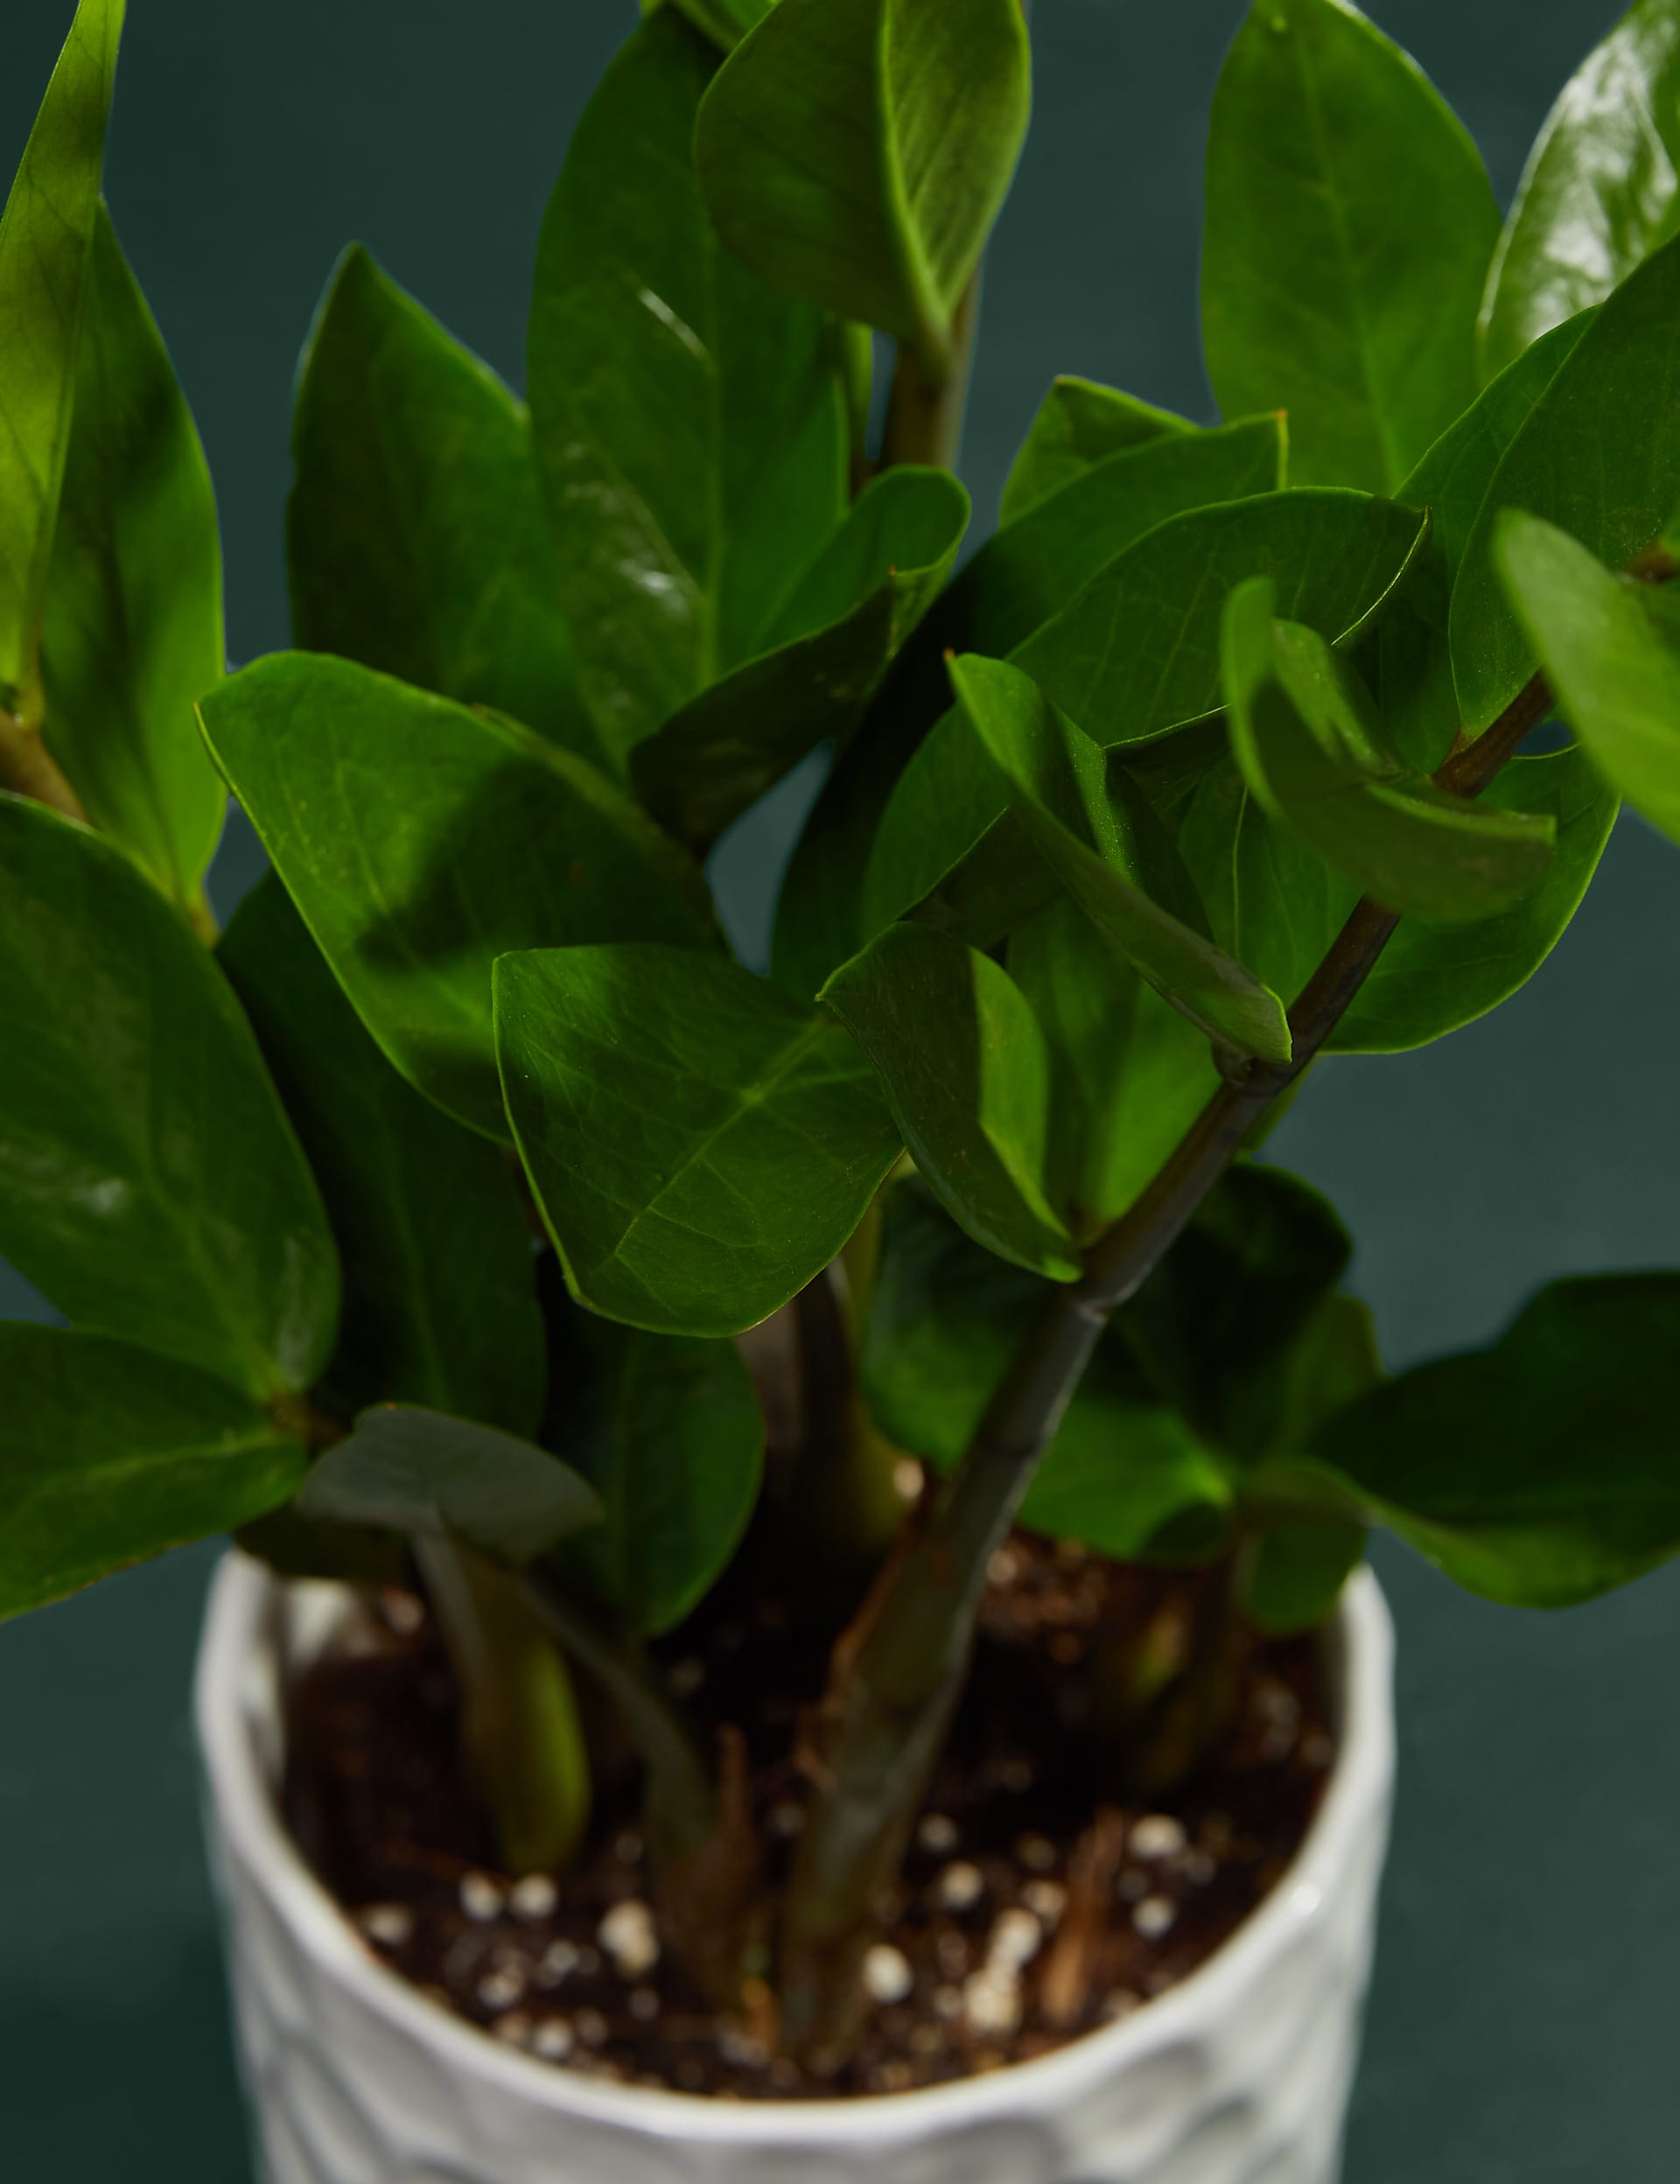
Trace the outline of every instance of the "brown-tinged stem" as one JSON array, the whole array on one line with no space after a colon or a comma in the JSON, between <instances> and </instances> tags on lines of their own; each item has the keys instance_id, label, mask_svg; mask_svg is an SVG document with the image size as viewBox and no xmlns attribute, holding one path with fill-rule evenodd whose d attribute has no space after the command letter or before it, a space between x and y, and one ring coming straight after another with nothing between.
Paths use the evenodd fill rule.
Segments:
<instances>
[{"instance_id":1,"label":"brown-tinged stem","mask_svg":"<svg viewBox=\"0 0 1680 2184\"><path fill-rule=\"evenodd\" d=\"M42 803L71 818L87 823L88 816L81 802L47 749L39 729L26 723L0 705L0 787Z\"/></svg>"},{"instance_id":2,"label":"brown-tinged stem","mask_svg":"<svg viewBox=\"0 0 1680 2184\"><path fill-rule=\"evenodd\" d=\"M858 1963L877 1903L892 1886L925 1787L964 1683L990 1558L1004 1539L1111 1314L1134 1293L1186 1227L1270 1108L1314 1060L1361 989L1400 921L1396 914L1367 900L1360 902L1290 1013L1291 1060L1233 1062L1221 1087L1139 1200L1094 1243L1079 1282L1051 1292L1012 1362L955 1474L942 1485L836 1651L810 1810L783 1921L782 2034L788 2049L819 2068L842 2058L855 2032ZM1550 706L1550 690L1536 676L1479 740L1454 752L1435 778L1438 787L1467 798L1480 794Z\"/></svg>"},{"instance_id":3,"label":"brown-tinged stem","mask_svg":"<svg viewBox=\"0 0 1680 2184\"><path fill-rule=\"evenodd\" d=\"M900 340L889 398L879 466L881 472L906 464L956 469L960 449L979 317L982 276L977 271L958 305L952 323L947 354L936 362L919 353L910 342Z\"/></svg>"}]
</instances>

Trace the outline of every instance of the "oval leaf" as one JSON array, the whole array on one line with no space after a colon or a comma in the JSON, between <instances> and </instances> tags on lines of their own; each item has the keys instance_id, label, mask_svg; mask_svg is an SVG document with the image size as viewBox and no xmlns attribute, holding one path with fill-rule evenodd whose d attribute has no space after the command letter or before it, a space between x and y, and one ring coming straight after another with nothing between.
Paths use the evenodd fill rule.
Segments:
<instances>
[{"instance_id":1,"label":"oval leaf","mask_svg":"<svg viewBox=\"0 0 1680 2184\"><path fill-rule=\"evenodd\" d=\"M1006 195L1026 135L1031 104L1031 52L1019 0L781 0L726 61L701 107L695 150L707 208L727 248L761 276L839 313L912 342L937 374L948 368L951 321Z\"/></svg>"},{"instance_id":2,"label":"oval leaf","mask_svg":"<svg viewBox=\"0 0 1680 2184\"><path fill-rule=\"evenodd\" d=\"M728 962L680 949L619 945L506 956L495 969L497 1034L509 1116L530 1183L576 1298L605 1316L657 1332L710 1335L738 1334L779 1309L824 1267L850 1237L900 1150L897 1137L863 1057L839 1027Z\"/></svg>"},{"instance_id":3,"label":"oval leaf","mask_svg":"<svg viewBox=\"0 0 1680 2184\"><path fill-rule=\"evenodd\" d=\"M1197 429L1187 420L1120 391L1074 376L1060 376L1052 383L1012 468L1003 496L999 519L1005 527L1108 458L1166 437L1194 436Z\"/></svg>"},{"instance_id":4,"label":"oval leaf","mask_svg":"<svg viewBox=\"0 0 1680 2184\"><path fill-rule=\"evenodd\" d=\"M245 1018L210 956L126 856L83 827L24 800L0 794L0 1251L70 1320L201 1368L264 1399L311 1384L332 1348L339 1298L338 1266L321 1202Z\"/></svg>"}]
</instances>

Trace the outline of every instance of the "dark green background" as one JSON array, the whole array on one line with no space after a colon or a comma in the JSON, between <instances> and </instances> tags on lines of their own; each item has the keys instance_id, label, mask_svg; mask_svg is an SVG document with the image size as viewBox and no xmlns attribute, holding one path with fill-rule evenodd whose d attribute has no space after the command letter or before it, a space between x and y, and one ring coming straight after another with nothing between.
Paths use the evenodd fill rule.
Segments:
<instances>
[{"instance_id":1,"label":"dark green background","mask_svg":"<svg viewBox=\"0 0 1680 2184\"><path fill-rule=\"evenodd\" d=\"M1469 1602L1401 1553L1378 1556L1400 1626L1401 1801L1368 2046L1353 2121L1348 2184L1665 2184L1680 2172L1680 1865L1674 1818L1680 1807L1680 1568L1595 1606L1544 1620ZM329 264L354 235L505 373L519 378L525 286L540 211L570 125L632 12L628 0L303 0L238 10L220 0L132 0L109 166L109 197L200 417L223 502L233 654L242 660L285 641L280 533L291 366ZM213 1913L201 1874L186 1697L207 1549L0 1631L0 2171L24 2184L233 2184L246 2174ZM1590 904L1539 981L1498 1017L1418 1057L1326 1068L1276 1139L1276 1152L1334 1194L1361 1237L1357 1275L1396 1360L1488 1335L1538 1280L1562 1270L1679 1262L1680 857L1625 820ZM1194 298L1207 100L1241 0L1039 0L1039 128L994 252L968 466L989 521L1009 458L1050 374L1073 369L1204 413ZM1381 18L1437 77L1483 144L1503 195L1558 84L1617 11L1604 0L1387 0ZM70 13L69 0L6 0L0 31L0 164L9 173ZM219 872L222 908L252 864L236 843Z\"/></svg>"}]
</instances>

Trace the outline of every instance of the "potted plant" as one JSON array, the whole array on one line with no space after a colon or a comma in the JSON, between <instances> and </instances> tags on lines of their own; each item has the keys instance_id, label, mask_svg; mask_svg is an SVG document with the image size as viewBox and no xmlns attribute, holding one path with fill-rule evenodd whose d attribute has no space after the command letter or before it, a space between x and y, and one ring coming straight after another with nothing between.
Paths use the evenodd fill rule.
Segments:
<instances>
[{"instance_id":1,"label":"potted plant","mask_svg":"<svg viewBox=\"0 0 1680 2184\"><path fill-rule=\"evenodd\" d=\"M1680 1273L1554 1281L1491 1348L1386 1376L1334 1208L1264 1158L1266 1130L1322 1060L1446 1037L1537 971L1588 886L1622 795L1680 835L1680 626L1667 535L1680 494L1680 255L1647 161L1680 12L1642 0L1559 102L1504 228L1469 139L1406 57L1342 0L1263 0L1236 36L1214 108L1202 300L1220 424L1206 430L1077 378L1051 388L1011 476L999 530L958 567L970 505L955 472L984 249L1027 128L1030 49L1018 0L672 0L632 32L569 146L538 252L527 408L357 250L333 274L298 380L289 539L296 651L226 673L214 499L189 413L99 192L122 0L81 0L0 228L0 1247L70 1324L0 1326L0 1614L18 1614L185 1540L236 1530L210 1606L199 1707L249 2079L275 2179L976 2178L1331 2179L1388 1816L1388 1629L1363 1544L1381 1522L1478 1593L1538 1608L1602 1592L1679 1547ZM704 861L733 824L819 752L830 760L781 889L768 970L740 961L718 924ZM219 933L202 887L232 788L275 867Z\"/></svg>"}]
</instances>

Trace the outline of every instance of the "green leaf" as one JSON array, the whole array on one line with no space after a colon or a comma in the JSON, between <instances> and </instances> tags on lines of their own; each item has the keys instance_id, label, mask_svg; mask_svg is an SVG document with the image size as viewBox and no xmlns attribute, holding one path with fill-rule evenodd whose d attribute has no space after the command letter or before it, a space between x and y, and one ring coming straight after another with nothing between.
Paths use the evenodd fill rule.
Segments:
<instances>
[{"instance_id":1,"label":"green leaf","mask_svg":"<svg viewBox=\"0 0 1680 2184\"><path fill-rule=\"evenodd\" d=\"M294 483L287 522L293 639L301 650L335 654L444 696L500 710L587 759L602 756L577 685L577 667L557 605L558 579L537 480L528 411L491 370L459 345L359 248L349 249L336 269L305 350L293 419Z\"/></svg>"},{"instance_id":2,"label":"green leaf","mask_svg":"<svg viewBox=\"0 0 1680 2184\"><path fill-rule=\"evenodd\" d=\"M1490 1349L1425 1364L1383 1385L1335 1417L1317 1438L1308 1474L1375 1514L1467 1590L1510 1605L1553 1608L1590 1598L1634 1578L1680 1550L1680 1475L1674 1460L1675 1418L1680 1413L1680 1274L1651 1272L1566 1280L1542 1291Z\"/></svg>"},{"instance_id":3,"label":"green leaf","mask_svg":"<svg viewBox=\"0 0 1680 2184\"><path fill-rule=\"evenodd\" d=\"M881 1250L860 1370L872 1417L892 1443L948 1470L959 1461L1026 1327L1049 1294L1047 1284L982 1250L949 1219L921 1180L895 1184L886 1198ZM1077 1539L1096 1551L1131 1561L1144 1557L1165 1529L1222 1531L1231 1507L1231 1482L1222 1463L1143 1377L1124 1338L1115 1332L1104 1338L1040 1466L1020 1515L1022 1522L1051 1536Z\"/></svg>"},{"instance_id":4,"label":"green leaf","mask_svg":"<svg viewBox=\"0 0 1680 2184\"><path fill-rule=\"evenodd\" d=\"M1465 731L1474 738L1488 727L1517 696L1536 670L1534 647L1503 592L1493 553L1495 522L1504 508L1521 508L1559 526L1608 567L1622 567L1659 539L1680 496L1680 377L1671 370L1675 326L1680 322L1680 237L1650 257L1601 308L1558 370L1499 465L1468 543L1452 604L1450 632L1454 676Z\"/></svg>"},{"instance_id":5,"label":"green leaf","mask_svg":"<svg viewBox=\"0 0 1680 2184\"><path fill-rule=\"evenodd\" d=\"M0 1251L71 1320L201 1368L264 1399L311 1384L332 1348L338 1306L338 1267L320 1200L246 1020L209 955L127 857L83 827L21 798L0 794Z\"/></svg>"},{"instance_id":6,"label":"green leaf","mask_svg":"<svg viewBox=\"0 0 1680 2184\"><path fill-rule=\"evenodd\" d=\"M692 1610L728 1566L755 1507L763 1473L764 1418L752 1379L734 1343L650 1334L582 1312L570 1314L556 1368L563 1449L570 1464L595 1488L604 1509L604 1522L570 1544L566 1564L636 1628L652 1636L674 1628Z\"/></svg>"},{"instance_id":7,"label":"green leaf","mask_svg":"<svg viewBox=\"0 0 1680 2184\"><path fill-rule=\"evenodd\" d=\"M774 0L670 0L690 21L725 51L730 50L767 13ZM654 13L667 0L640 0L643 15Z\"/></svg>"},{"instance_id":8,"label":"green leaf","mask_svg":"<svg viewBox=\"0 0 1680 2184\"><path fill-rule=\"evenodd\" d=\"M41 622L74 402L80 333L100 191L106 132L125 0L81 0L0 219L0 706L38 727L42 711L38 656Z\"/></svg>"},{"instance_id":9,"label":"green leaf","mask_svg":"<svg viewBox=\"0 0 1680 2184\"><path fill-rule=\"evenodd\" d=\"M838 1026L723 959L674 948L618 945L507 956L495 970L498 1046L514 1138L574 1297L594 1312L655 1332L719 1336L742 1332L780 1307L822 1269L850 1236L899 1152L898 1140L864 1060Z\"/></svg>"},{"instance_id":10,"label":"green leaf","mask_svg":"<svg viewBox=\"0 0 1680 2184\"><path fill-rule=\"evenodd\" d=\"M1680 10L1672 0L1638 0L1562 91L1532 150L1490 272L1480 318L1480 340L1483 374L1491 377L1555 326L1604 298L1676 230L1680 214Z\"/></svg>"},{"instance_id":11,"label":"green leaf","mask_svg":"<svg viewBox=\"0 0 1680 2184\"><path fill-rule=\"evenodd\" d=\"M1231 595L1226 614L1226 680L1233 750L1247 786L1266 813L1362 891L1390 907L1447 922L1485 919L1522 900L1543 880L1550 862L1556 821L1475 804L1442 791L1399 760L1358 676L1312 630L1273 619L1273 587L1262 578Z\"/></svg>"},{"instance_id":12,"label":"green leaf","mask_svg":"<svg viewBox=\"0 0 1680 2184\"><path fill-rule=\"evenodd\" d=\"M704 945L712 936L702 879L686 858L603 774L514 723L475 712L348 662L313 654L277 654L228 681L201 710L210 746L340 984L389 1059L421 1091L472 1127L497 1138L508 1136L494 1059L490 972L494 957L513 948L640 938Z\"/></svg>"},{"instance_id":13,"label":"green leaf","mask_svg":"<svg viewBox=\"0 0 1680 2184\"><path fill-rule=\"evenodd\" d=\"M1567 716L1599 769L1620 794L1674 839L1680 843L1680 608L1670 593L1612 575L1568 535L1535 518L1510 512L1495 533L1495 553L1513 603Z\"/></svg>"},{"instance_id":14,"label":"green leaf","mask_svg":"<svg viewBox=\"0 0 1680 2184\"><path fill-rule=\"evenodd\" d=\"M533 1282L533 1244L503 1152L445 1116L397 1074L358 1019L276 875L269 874L238 907L215 957L242 999L326 1202L344 1271L344 1301L337 1349L322 1378L326 1396L346 1416L377 1400L415 1403L525 1435L536 1433L542 1417L547 1368L544 1333Z\"/></svg>"},{"instance_id":15,"label":"green leaf","mask_svg":"<svg viewBox=\"0 0 1680 2184\"><path fill-rule=\"evenodd\" d=\"M1242 1583L1242 1603L1244 1618L1262 1633L1273 1635L1291 1635L1321 1629L1334 1613L1347 1580L1365 1558L1368 1532L1363 1522L1330 1517L1284 1524L1261 1533L1255 1541Z\"/></svg>"},{"instance_id":16,"label":"green leaf","mask_svg":"<svg viewBox=\"0 0 1680 2184\"><path fill-rule=\"evenodd\" d=\"M1085 734L1105 748L1125 747L1128 765L1172 760L1164 741L1169 732L1212 717L1222 708L1221 625L1227 594L1247 578L1267 574L1278 587L1279 612L1349 647L1368 628L1426 535L1427 518L1355 493L1323 491L1268 494L1190 512L1148 534L1088 582L1062 612L1013 652L1012 660ZM871 850L864 894L864 925L871 935L935 892L1004 814L1006 797L976 752L973 731L960 709L952 708L924 740L899 780ZM1213 764L1222 744L1210 740L1205 760ZM1192 774L1204 758L1194 748Z\"/></svg>"},{"instance_id":17,"label":"green leaf","mask_svg":"<svg viewBox=\"0 0 1680 2184\"><path fill-rule=\"evenodd\" d=\"M1032 508L1108 458L1165 437L1193 436L1196 430L1189 421L1115 389L1076 377L1062 375L1053 382L1013 465L1003 494L999 521L1006 527L1020 520Z\"/></svg>"},{"instance_id":18,"label":"green leaf","mask_svg":"<svg viewBox=\"0 0 1680 2184\"><path fill-rule=\"evenodd\" d=\"M127 848L162 890L189 914L203 914L202 878L222 832L228 794L199 737L193 706L225 674L221 556L214 494L201 444L161 338L103 207L95 222L81 332L74 418L45 611L42 660L47 699L46 742L94 823Z\"/></svg>"},{"instance_id":19,"label":"green leaf","mask_svg":"<svg viewBox=\"0 0 1680 2184\"><path fill-rule=\"evenodd\" d=\"M1036 632L1065 601L1167 517L1218 500L1270 491L1277 483L1279 442L1276 420L1255 420L1218 433L1190 436L1107 459L981 549L912 640L852 749L842 756L807 825L785 883L778 911L773 973L789 990L808 994L869 937L863 903L872 837L927 729L948 711L949 695L943 655L950 648L1004 654ZM992 789L987 768L970 768L984 792Z\"/></svg>"},{"instance_id":20,"label":"green leaf","mask_svg":"<svg viewBox=\"0 0 1680 2184\"><path fill-rule=\"evenodd\" d=\"M1384 725L1404 756L1422 771L1433 774L1450 752L1461 725L1448 627L1452 593L1466 551L1500 463L1594 316L1589 312L1548 334L1498 377L1424 458L1398 493L1404 504L1430 510L1431 536L1410 571L1404 589L1384 615L1364 663L1378 692Z\"/></svg>"},{"instance_id":21,"label":"green leaf","mask_svg":"<svg viewBox=\"0 0 1680 2184\"><path fill-rule=\"evenodd\" d=\"M1289 411L1292 477L1298 485L1342 484L1391 491L1474 396L1476 313L1500 220L1485 167L1468 135L1412 60L1345 0L1256 0L1226 61L1214 103L1202 267L1202 318L1208 367L1216 396L1228 415L1281 406Z\"/></svg>"},{"instance_id":22,"label":"green leaf","mask_svg":"<svg viewBox=\"0 0 1680 2184\"><path fill-rule=\"evenodd\" d=\"M914 345L936 375L949 368L950 325L1009 187L1026 132L1031 101L1031 53L1019 0L781 0L726 61L701 107L695 151L708 212L728 248L765 279Z\"/></svg>"},{"instance_id":23,"label":"green leaf","mask_svg":"<svg viewBox=\"0 0 1680 2184\"><path fill-rule=\"evenodd\" d=\"M1070 1223L1082 1241L1090 1240L1129 1207L1157 1172L1219 1085L1218 1074L1206 1035L1158 995L1105 940L1070 896L1060 895L1012 931L1008 941L1007 971L1028 1000L1051 1051L1053 1071L1051 1158L1056 1201L1068 1207Z\"/></svg>"},{"instance_id":24,"label":"green leaf","mask_svg":"<svg viewBox=\"0 0 1680 2184\"><path fill-rule=\"evenodd\" d=\"M849 435L843 340L832 323L752 279L720 248L702 206L691 156L696 116L717 58L707 40L668 6L641 25L611 66L574 133L540 241L527 374L537 452L553 521L561 603L572 633L584 690L604 743L617 761L704 687L758 654L780 608L844 514Z\"/></svg>"},{"instance_id":25,"label":"green leaf","mask_svg":"<svg viewBox=\"0 0 1680 2184\"><path fill-rule=\"evenodd\" d=\"M892 662L945 583L970 515L967 493L947 472L900 467L881 476L866 489L785 609L768 640L773 649L693 700L634 752L631 775L641 801L669 830L701 851L800 760L825 739L845 747Z\"/></svg>"},{"instance_id":26,"label":"green leaf","mask_svg":"<svg viewBox=\"0 0 1680 2184\"><path fill-rule=\"evenodd\" d=\"M311 1521L392 1529L424 1538L451 1537L508 1567L523 1567L562 1542L602 1520L602 1503L592 1487L567 1465L531 1443L490 1428L414 1405L382 1404L363 1410L354 1432L319 1459L296 1499L299 1513Z\"/></svg>"},{"instance_id":27,"label":"green leaf","mask_svg":"<svg viewBox=\"0 0 1680 2184\"><path fill-rule=\"evenodd\" d=\"M1013 808L1043 859L1109 943L1208 1036L1249 1054L1285 1062L1292 1052L1284 1009L1276 996L1213 944L1196 890L1171 838L1126 773L1047 701L1028 676L1004 663L970 657L952 663L952 682L969 720L1003 777Z\"/></svg>"},{"instance_id":28,"label":"green leaf","mask_svg":"<svg viewBox=\"0 0 1680 2184\"><path fill-rule=\"evenodd\" d=\"M0 1620L32 1609L141 1560L248 1522L285 1501L304 1473L302 1444L280 1433L261 1409L223 1382L113 1340L36 1325L0 1323Z\"/></svg>"},{"instance_id":29,"label":"green leaf","mask_svg":"<svg viewBox=\"0 0 1680 2184\"><path fill-rule=\"evenodd\" d=\"M1052 1056L1028 1002L999 965L949 936L922 927L894 926L830 979L820 998L854 1036L876 1069L906 1148L932 1189L975 1241L1007 1260L1059 1280L1076 1280L1082 1270L1071 1229L1049 1197Z\"/></svg>"}]
</instances>

